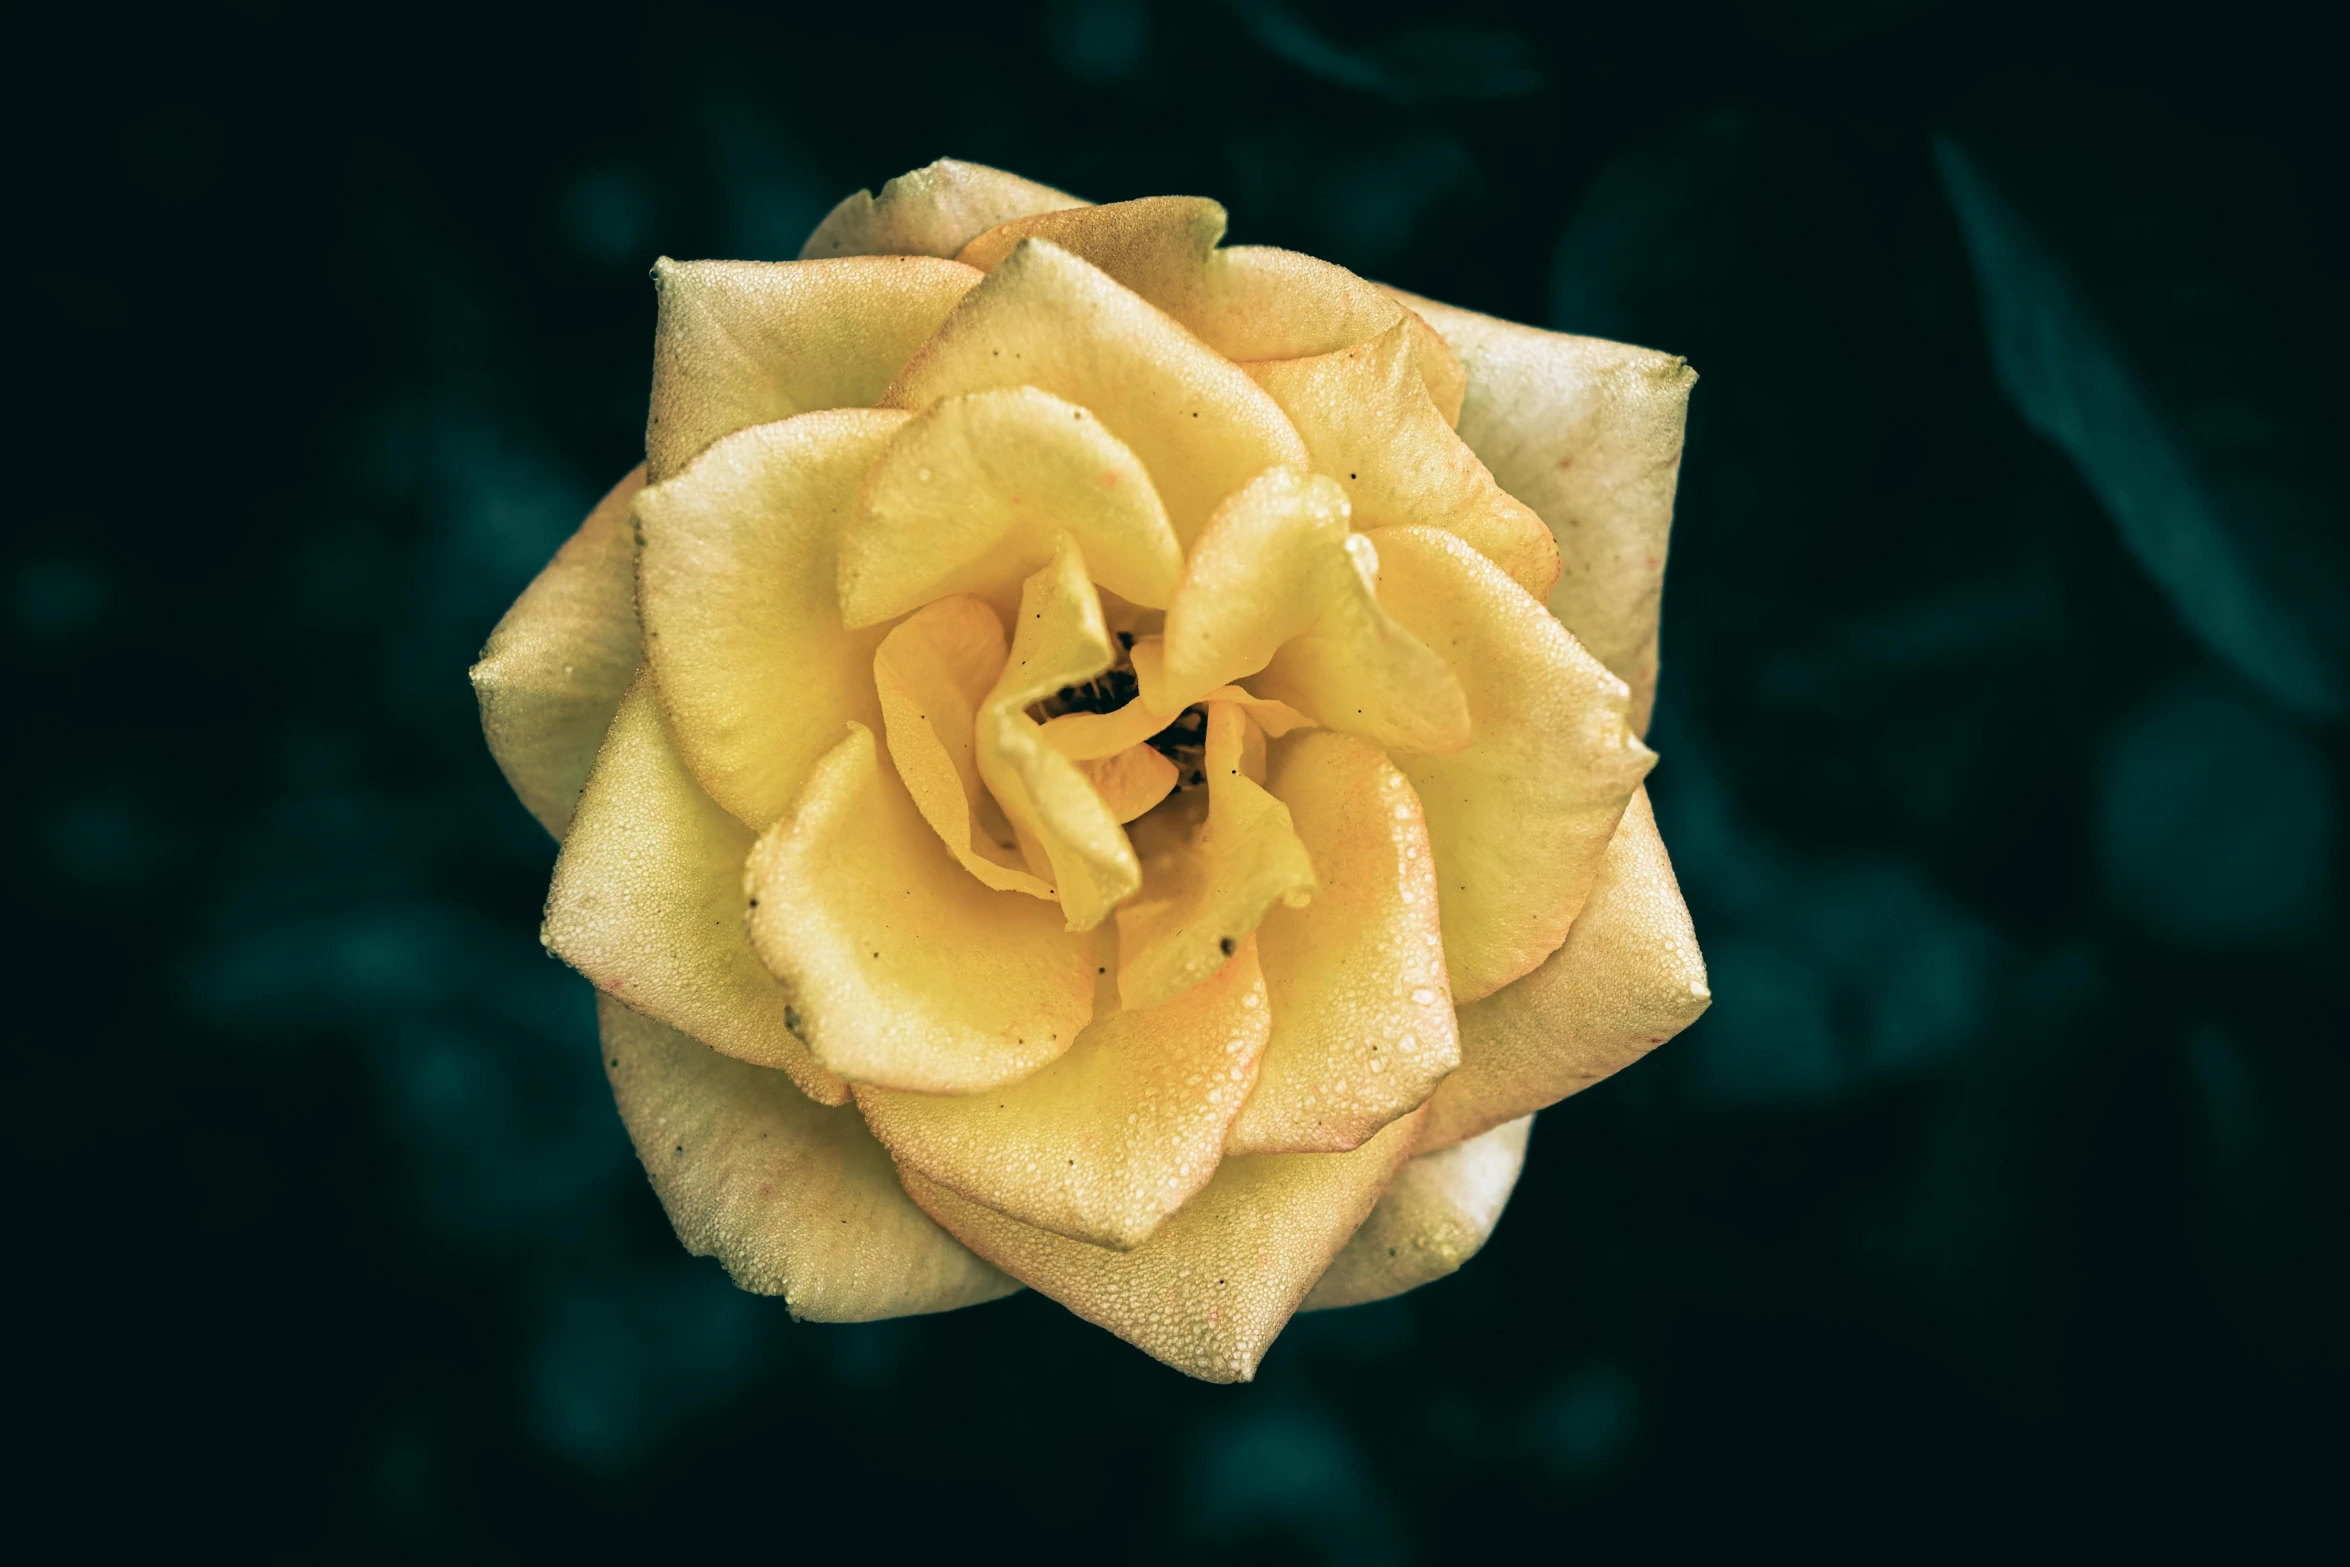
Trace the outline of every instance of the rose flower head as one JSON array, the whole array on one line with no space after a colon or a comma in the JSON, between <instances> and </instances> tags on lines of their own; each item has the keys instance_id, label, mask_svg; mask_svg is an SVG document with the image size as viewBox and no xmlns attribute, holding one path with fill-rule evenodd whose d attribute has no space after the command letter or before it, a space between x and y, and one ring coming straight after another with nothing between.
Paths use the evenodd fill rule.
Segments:
<instances>
[{"instance_id":1,"label":"rose flower head","mask_svg":"<svg viewBox=\"0 0 2350 1567\"><path fill-rule=\"evenodd\" d=\"M645 464L609 493L495 629L473 676L491 749L522 800L561 842L542 940L596 985L606 1071L642 1161L683 1242L805 1318L840 1322L946 1310L1032 1287L1194 1377L1245 1381L1293 1311L1382 1299L1452 1272L1483 1245L1520 1173L1533 1113L1662 1043L1708 1005L1702 960L1642 786L1666 540L1691 371L1670 355L1515 325L1399 293L1284 249L1222 246L1224 210L1187 196L1093 205L1007 174L949 160L843 200L790 263L661 261Z\"/></svg>"}]
</instances>

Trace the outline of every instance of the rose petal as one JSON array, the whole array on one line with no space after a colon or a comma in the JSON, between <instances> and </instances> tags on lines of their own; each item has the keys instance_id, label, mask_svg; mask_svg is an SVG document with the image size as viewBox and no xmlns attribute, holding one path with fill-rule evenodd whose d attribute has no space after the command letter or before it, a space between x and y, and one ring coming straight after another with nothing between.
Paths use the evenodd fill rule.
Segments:
<instances>
[{"instance_id":1,"label":"rose petal","mask_svg":"<svg viewBox=\"0 0 2350 1567\"><path fill-rule=\"evenodd\" d=\"M954 1098L859 1089L858 1106L899 1165L1012 1219L1098 1246L1127 1251L1140 1244L1210 1179L1222 1157L1227 1130L1254 1080L1267 1035L1269 1010L1253 944L1246 941L1215 975L1166 1004L1146 1010L1119 1010L1112 994L1099 997L1095 1019L1065 1056L1015 1085L991 1093Z\"/></svg>"},{"instance_id":2,"label":"rose petal","mask_svg":"<svg viewBox=\"0 0 2350 1567\"><path fill-rule=\"evenodd\" d=\"M1400 293L1399 297L1444 334L1468 371L1467 393L1459 421L1460 433L1505 489L1541 515L1562 548L1563 571L1547 602L1552 611L1600 661L1630 684L1634 730L1644 733L1653 703L1662 584L1688 397L1697 377L1681 358L1627 345L1543 331Z\"/></svg>"},{"instance_id":3,"label":"rose petal","mask_svg":"<svg viewBox=\"0 0 2350 1567\"><path fill-rule=\"evenodd\" d=\"M1074 535L1095 580L1134 604L1164 608L1182 571L1183 554L1149 475L1132 452L1086 411L1032 386L999 388L938 401L905 426L873 465L855 515L841 540L839 590L843 616L852 627L874 624L951 593L974 593L1010 612L1025 578L1051 561L1059 532Z\"/></svg>"},{"instance_id":4,"label":"rose petal","mask_svg":"<svg viewBox=\"0 0 2350 1567\"><path fill-rule=\"evenodd\" d=\"M1254 1092L1232 1130L1229 1153L1346 1151L1422 1103L1460 1059L1444 956L1435 874L1419 802L1408 783L1378 749L1354 737L1319 730L1285 744L1273 757L1266 789L1287 807L1298 836L1311 855L1319 889L1308 907L1272 909L1257 933L1273 1005L1273 1036Z\"/></svg>"},{"instance_id":5,"label":"rose petal","mask_svg":"<svg viewBox=\"0 0 2350 1567\"><path fill-rule=\"evenodd\" d=\"M972 1093L1014 1081L1063 1054L1092 1015L1094 971L1089 940L1063 932L1059 911L1037 899L988 890L947 856L892 772L883 768L871 730L852 724L848 737L816 764L793 811L762 835L748 859L752 945L792 994L800 1030L819 1059L852 1082L932 1093Z\"/></svg>"},{"instance_id":6,"label":"rose petal","mask_svg":"<svg viewBox=\"0 0 2350 1567\"><path fill-rule=\"evenodd\" d=\"M1302 1303L1301 1310L1320 1310L1386 1299L1453 1273L1480 1250L1493 1231L1522 1171L1532 1115L1491 1129L1473 1140L1413 1158L1389 1187L1377 1207Z\"/></svg>"},{"instance_id":7,"label":"rose petal","mask_svg":"<svg viewBox=\"0 0 2350 1567\"><path fill-rule=\"evenodd\" d=\"M598 986L659 1021L690 1032L716 1050L763 1067L780 1068L809 1098L835 1105L846 1102L847 1087L817 1062L795 1031L786 996L745 940L742 870L753 836L706 795L676 752L647 675L631 686L607 737L554 871L542 934L544 943Z\"/></svg>"},{"instance_id":8,"label":"rose petal","mask_svg":"<svg viewBox=\"0 0 2350 1567\"><path fill-rule=\"evenodd\" d=\"M1086 205L1081 199L990 167L946 158L887 181L878 198L863 189L839 202L811 234L800 251L800 259L868 255L924 255L952 258L972 237L1006 220L1034 213Z\"/></svg>"},{"instance_id":9,"label":"rose petal","mask_svg":"<svg viewBox=\"0 0 2350 1567\"><path fill-rule=\"evenodd\" d=\"M1329 478L1275 468L1226 500L1193 548L1166 619L1160 669L1143 686L1144 697L1163 710L1179 710L1229 681L1249 675L1252 688L1287 703L1327 726L1360 735L1382 746L1431 752L1467 743L1469 714L1459 683L1447 663L1386 613L1357 561L1366 545L1349 531L1349 506L1341 486Z\"/></svg>"},{"instance_id":10,"label":"rose petal","mask_svg":"<svg viewBox=\"0 0 2350 1567\"><path fill-rule=\"evenodd\" d=\"M783 1297L795 1319L846 1323L949 1310L1000 1298L1020 1288L942 1231L907 1198L891 1162L854 1110L813 1105L777 1074L730 1059L602 995L597 1008L606 1068L623 1121L678 1236L692 1254L717 1257L741 1288Z\"/></svg>"},{"instance_id":11,"label":"rose petal","mask_svg":"<svg viewBox=\"0 0 2350 1567\"><path fill-rule=\"evenodd\" d=\"M1456 1002L1473 1001L1532 970L1563 942L1635 788L1655 759L1627 724L1628 691L1543 608L1490 562L1453 535L1428 528L1390 528L1372 535L1380 556L1379 600L1396 620L1449 660L1466 694L1473 732L1468 747L1448 755L1399 755L1396 762L1420 795L1438 873L1447 962Z\"/></svg>"},{"instance_id":12,"label":"rose petal","mask_svg":"<svg viewBox=\"0 0 2350 1567\"><path fill-rule=\"evenodd\" d=\"M1391 525L1428 525L1454 533L1484 553L1538 600L1548 593L1560 574L1560 550L1539 516L1503 491L1430 400L1414 362L1410 325L1400 322L1368 343L1321 356L1250 365L1249 372L1278 402L1305 440L1317 471L1342 482L1352 505L1354 526L1366 530Z\"/></svg>"},{"instance_id":13,"label":"rose petal","mask_svg":"<svg viewBox=\"0 0 2350 1567\"><path fill-rule=\"evenodd\" d=\"M978 714L977 753L979 772L1014 827L1038 840L1049 863L1070 931L1091 930L1140 885L1142 871L1117 815L1076 764L1051 746L1026 708L1067 686L1083 684L1111 666L1115 656L1083 555L1070 535L1062 533L1052 563L1029 577L1023 588L1010 657Z\"/></svg>"},{"instance_id":14,"label":"rose petal","mask_svg":"<svg viewBox=\"0 0 2350 1567\"><path fill-rule=\"evenodd\" d=\"M683 473L639 496L638 596L651 661L681 752L711 795L756 832L788 809L816 758L837 744L847 722L878 723L871 669L879 630L845 631L838 609L836 555L840 531L852 514L861 478L906 416L899 411L835 409L736 432L710 448Z\"/></svg>"},{"instance_id":15,"label":"rose petal","mask_svg":"<svg viewBox=\"0 0 2350 1567\"><path fill-rule=\"evenodd\" d=\"M980 275L951 261L922 257L877 257L795 262L679 262L663 257L652 270L659 301L646 447L651 479L665 480L718 438L742 429L818 410L871 407Z\"/></svg>"},{"instance_id":16,"label":"rose petal","mask_svg":"<svg viewBox=\"0 0 2350 1567\"><path fill-rule=\"evenodd\" d=\"M1181 775L1173 763L1147 744L1136 744L1110 757L1081 761L1079 767L1121 824L1134 821L1163 801L1174 789Z\"/></svg>"},{"instance_id":17,"label":"rose petal","mask_svg":"<svg viewBox=\"0 0 2350 1567\"><path fill-rule=\"evenodd\" d=\"M1245 773L1241 763L1251 722L1237 703L1215 702L1209 705L1204 764L1209 802L1204 823L1191 833L1179 817L1151 818L1143 890L1116 911L1120 943L1119 992L1125 1006L1137 1009L1157 1006L1213 974L1277 903L1301 908L1317 888L1313 862L1292 826L1289 809Z\"/></svg>"},{"instance_id":18,"label":"rose petal","mask_svg":"<svg viewBox=\"0 0 2350 1567\"><path fill-rule=\"evenodd\" d=\"M1459 1010L1462 1066L1436 1089L1422 1136L1423 1149L1454 1143L1553 1103L1618 1070L1688 1026L1711 1004L1705 966L1644 788L1634 794L1565 944L1532 973Z\"/></svg>"},{"instance_id":19,"label":"rose petal","mask_svg":"<svg viewBox=\"0 0 2350 1567\"><path fill-rule=\"evenodd\" d=\"M1406 1116L1351 1153L1252 1156L1224 1160L1213 1179L1139 1247L1118 1253L1014 1221L905 1169L901 1176L913 1200L971 1249L1017 1279L1178 1370L1211 1382L1251 1381L1265 1352L1311 1287L1370 1212L1409 1154L1418 1119Z\"/></svg>"},{"instance_id":20,"label":"rose petal","mask_svg":"<svg viewBox=\"0 0 2350 1567\"><path fill-rule=\"evenodd\" d=\"M1051 884L1023 869L1011 827L980 783L975 744L975 713L1007 662L1003 630L993 610L976 598L957 596L933 602L889 631L875 655L874 676L893 762L917 808L957 860L988 887L1048 899L1056 897Z\"/></svg>"},{"instance_id":21,"label":"rose petal","mask_svg":"<svg viewBox=\"0 0 2350 1567\"><path fill-rule=\"evenodd\" d=\"M633 585L634 541L629 509L645 478L641 464L607 494L496 625L470 673L489 749L520 801L559 840L564 836L601 741L642 659Z\"/></svg>"},{"instance_id":22,"label":"rose petal","mask_svg":"<svg viewBox=\"0 0 2350 1567\"><path fill-rule=\"evenodd\" d=\"M1026 240L973 289L890 389L885 404L918 411L951 396L1007 385L1033 385L1087 409L1140 458L1150 472L1179 540L1190 541L1222 497L1274 463L1305 467L1305 446L1271 399L1241 371L1100 270L1045 240Z\"/></svg>"}]
</instances>

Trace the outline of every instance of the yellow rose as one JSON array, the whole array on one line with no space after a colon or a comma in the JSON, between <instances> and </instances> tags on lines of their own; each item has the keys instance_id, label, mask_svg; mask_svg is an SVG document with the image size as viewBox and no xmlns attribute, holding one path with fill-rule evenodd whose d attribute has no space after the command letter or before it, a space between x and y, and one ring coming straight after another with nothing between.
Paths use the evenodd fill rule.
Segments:
<instances>
[{"instance_id":1,"label":"yellow rose","mask_svg":"<svg viewBox=\"0 0 2350 1567\"><path fill-rule=\"evenodd\" d=\"M842 202L792 263L661 263L646 465L609 494L494 631L474 675L490 746L521 798L561 841L542 939L597 985L607 1068L624 1120L682 1240L805 1319L859 1320L959 1308L1029 1285L1193 1376L1245 1380L1294 1310L1380 1299L1453 1271L1483 1244L1519 1174L1532 1114L1661 1043L1708 1004L1701 957L1641 786L1665 545L1691 371L1668 355L1530 329L1392 292L1295 252L1219 245L1226 216L1213 201L1174 197L1096 206L986 168L944 161Z\"/></svg>"}]
</instances>

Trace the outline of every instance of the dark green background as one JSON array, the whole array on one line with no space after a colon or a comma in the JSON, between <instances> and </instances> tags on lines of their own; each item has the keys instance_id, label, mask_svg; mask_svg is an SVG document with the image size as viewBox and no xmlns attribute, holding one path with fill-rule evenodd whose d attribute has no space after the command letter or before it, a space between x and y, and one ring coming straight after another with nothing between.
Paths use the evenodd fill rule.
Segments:
<instances>
[{"instance_id":1,"label":"dark green background","mask_svg":"<svg viewBox=\"0 0 2350 1567\"><path fill-rule=\"evenodd\" d=\"M2253 1542L2338 1524L2344 1349L2343 711L2350 706L2338 54L2291 10L1818 0L1522 7L1025 1L994 6L369 7L47 11L11 24L18 405L7 623L17 701L12 1127L19 1474L87 1540L226 1538L244 1555L791 1561L939 1552L1420 1562L1507 1548L1604 1560L1789 1540L1887 1555ZM1666 609L1655 799L1714 973L1714 1011L1656 1057L1543 1117L1507 1221L1465 1273L1400 1301L1297 1321L1249 1388L1193 1385L1033 1295L935 1320L801 1327L678 1248L636 1166L597 1069L587 986L540 954L535 923L552 852L480 747L463 671L493 620L641 443L655 255L783 258L838 196L945 153L998 164L1090 196L1215 194L1240 240L1288 244L1463 305L1686 353L1698 368Z\"/></svg>"}]
</instances>

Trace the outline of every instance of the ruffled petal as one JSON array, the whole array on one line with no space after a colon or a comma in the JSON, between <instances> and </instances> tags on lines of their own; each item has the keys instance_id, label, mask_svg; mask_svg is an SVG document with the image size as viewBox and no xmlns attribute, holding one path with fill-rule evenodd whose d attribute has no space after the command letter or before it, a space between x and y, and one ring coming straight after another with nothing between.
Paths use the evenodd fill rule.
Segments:
<instances>
[{"instance_id":1,"label":"ruffled petal","mask_svg":"<svg viewBox=\"0 0 2350 1567\"><path fill-rule=\"evenodd\" d=\"M1564 946L1532 973L1459 1011L1462 1065L1436 1089L1422 1135L1422 1148L1445 1147L1557 1101L1622 1068L1685 1028L1711 1004L1704 961L1644 789L1635 792Z\"/></svg>"},{"instance_id":2,"label":"ruffled petal","mask_svg":"<svg viewBox=\"0 0 2350 1567\"><path fill-rule=\"evenodd\" d=\"M783 1297L794 1318L830 1322L864 1321L957 1309L1013 1294L1020 1286L969 1252L919 1210L905 1194L890 1160L853 1109L818 1107L775 1073L734 1060L605 996L598 996L598 1013L606 1070L637 1153L681 1241L693 1254L716 1257L744 1289Z\"/></svg>"},{"instance_id":3,"label":"ruffled petal","mask_svg":"<svg viewBox=\"0 0 2350 1567\"><path fill-rule=\"evenodd\" d=\"M960 595L930 604L893 628L881 643L874 660L874 678L895 768L922 815L958 861L987 887L1049 899L1056 896L1050 884L1024 869L1011 827L980 783L975 744L975 714L1006 663L1006 643L996 614L978 599Z\"/></svg>"},{"instance_id":4,"label":"ruffled petal","mask_svg":"<svg viewBox=\"0 0 2350 1567\"><path fill-rule=\"evenodd\" d=\"M1266 789L1287 807L1320 884L1310 906L1272 909L1257 933L1273 1005L1273 1035L1256 1088L1235 1125L1227 1149L1234 1154L1347 1150L1421 1104L1461 1059L1445 963L1435 873L1420 805L1410 785L1377 748L1353 737L1320 730L1289 741L1273 754Z\"/></svg>"},{"instance_id":5,"label":"ruffled petal","mask_svg":"<svg viewBox=\"0 0 2350 1567\"><path fill-rule=\"evenodd\" d=\"M1091 930L1140 885L1142 871L1117 815L1078 766L1049 743L1025 709L1066 686L1083 684L1111 666L1115 653L1081 551L1065 532L1052 562L1024 584L1009 661L978 714L977 753L979 772L1013 826L1037 840L1050 864L1058 896L1071 931Z\"/></svg>"},{"instance_id":6,"label":"ruffled petal","mask_svg":"<svg viewBox=\"0 0 2350 1567\"><path fill-rule=\"evenodd\" d=\"M1209 703L1205 755L1208 803L1205 819L1194 831L1179 815L1150 819L1143 891L1116 910L1120 943L1119 992L1125 1007L1140 1009L1158 1006L1215 973L1276 905L1303 907L1317 890L1314 862L1292 826L1289 809L1249 776L1242 763L1253 723L1237 703Z\"/></svg>"},{"instance_id":7,"label":"ruffled petal","mask_svg":"<svg viewBox=\"0 0 2350 1567\"><path fill-rule=\"evenodd\" d=\"M857 1103L898 1164L1012 1219L1079 1241L1123 1251L1138 1246L1210 1179L1222 1157L1227 1130L1254 1080L1268 1033L1268 1006L1253 944L1246 941L1215 975L1164 1005L1145 1010L1118 1010L1114 996L1100 995L1095 1019L1065 1056L1017 1084L985 1094L951 1098L859 1089Z\"/></svg>"},{"instance_id":8,"label":"ruffled petal","mask_svg":"<svg viewBox=\"0 0 2350 1567\"><path fill-rule=\"evenodd\" d=\"M1541 606L1487 560L1453 535L1426 528L1393 528L1372 535L1380 555L1379 600L1400 623L1449 660L1466 693L1473 734L1467 747L1450 755L1396 757L1424 808L1439 881L1447 961L1456 1002L1475 1001L1535 968L1564 942L1634 789L1656 759L1628 727L1626 689Z\"/></svg>"},{"instance_id":9,"label":"ruffled petal","mask_svg":"<svg viewBox=\"0 0 2350 1567\"><path fill-rule=\"evenodd\" d=\"M711 443L734 431L815 410L874 407L902 369L980 276L952 261L923 257L874 257L800 262L679 262L663 257L652 270L659 301L646 449L651 479L656 483L676 473Z\"/></svg>"},{"instance_id":10,"label":"ruffled petal","mask_svg":"<svg viewBox=\"0 0 2350 1567\"><path fill-rule=\"evenodd\" d=\"M1275 468L1227 499L1193 548L1166 619L1160 665L1142 685L1143 697L1161 710L1179 710L1227 682L1249 675L1251 688L1293 706L1328 727L1362 736L1383 747L1422 751L1456 749L1469 739L1469 711L1460 683L1446 662L1383 609L1368 579L1369 541L1349 531L1350 508L1341 486L1331 479Z\"/></svg>"},{"instance_id":11,"label":"ruffled petal","mask_svg":"<svg viewBox=\"0 0 2350 1567\"><path fill-rule=\"evenodd\" d=\"M496 625L470 673L489 750L522 803L559 841L564 836L603 737L642 659L633 583L635 548L629 508L645 481L641 464L608 493Z\"/></svg>"},{"instance_id":12,"label":"ruffled petal","mask_svg":"<svg viewBox=\"0 0 2350 1567\"><path fill-rule=\"evenodd\" d=\"M839 590L843 617L852 626L870 625L954 592L979 595L1009 614L1024 579L1050 562L1060 531L1075 537L1094 580L1134 604L1164 609L1182 570L1182 551L1148 473L1133 453L1085 410L1034 387L1017 385L943 399L905 425L871 469L856 516L841 540Z\"/></svg>"},{"instance_id":13,"label":"ruffled petal","mask_svg":"<svg viewBox=\"0 0 2350 1567\"><path fill-rule=\"evenodd\" d=\"M799 253L802 260L844 256L881 255L954 256L972 237L1007 220L1031 214L1087 205L1081 199L991 167L943 158L886 182L878 197L863 189L839 202L811 234Z\"/></svg>"},{"instance_id":14,"label":"ruffled petal","mask_svg":"<svg viewBox=\"0 0 2350 1567\"><path fill-rule=\"evenodd\" d=\"M1240 370L1102 271L1046 240L1025 240L973 289L889 390L886 405L920 411L947 397L1003 386L1033 385L1088 410L1147 466L1180 541L1195 537L1220 499L1270 465L1306 466L1305 447L1276 404Z\"/></svg>"},{"instance_id":15,"label":"ruffled petal","mask_svg":"<svg viewBox=\"0 0 2350 1567\"><path fill-rule=\"evenodd\" d=\"M652 666L682 754L712 796L756 832L787 810L816 758L837 744L847 722L878 723L871 668L880 631L843 629L836 589L838 543L866 471L907 416L898 411L859 409L814 413L737 432L706 450L685 472L639 496L638 596Z\"/></svg>"},{"instance_id":16,"label":"ruffled petal","mask_svg":"<svg viewBox=\"0 0 2350 1567\"><path fill-rule=\"evenodd\" d=\"M1427 525L1455 533L1487 556L1538 600L1548 594L1560 575L1560 548L1532 509L1507 494L1434 406L1415 364L1410 325L1402 320L1370 342L1320 356L1251 365L1250 373L1279 403L1306 442L1317 471L1342 482L1351 502L1354 526L1366 530L1392 525Z\"/></svg>"},{"instance_id":17,"label":"ruffled petal","mask_svg":"<svg viewBox=\"0 0 2350 1567\"><path fill-rule=\"evenodd\" d=\"M847 1087L817 1062L795 1031L786 995L754 954L744 934L743 867L753 836L704 793L673 747L648 676L632 685L609 732L558 861L547 902L542 941L603 991L733 1057L783 1071L808 1097L829 1105L846 1103Z\"/></svg>"},{"instance_id":18,"label":"ruffled petal","mask_svg":"<svg viewBox=\"0 0 2350 1567\"><path fill-rule=\"evenodd\" d=\"M853 724L847 737L813 768L796 807L757 841L747 866L752 946L792 995L796 1025L818 1058L852 1082L931 1093L973 1093L1015 1081L1063 1054L1092 1015L1095 973L1090 940L1065 933L1058 909L1031 897L991 891L954 863L879 755L872 732Z\"/></svg>"},{"instance_id":19,"label":"ruffled petal","mask_svg":"<svg viewBox=\"0 0 2350 1567\"><path fill-rule=\"evenodd\" d=\"M1531 1114L1490 1130L1472 1140L1412 1159L1301 1305L1303 1311L1360 1304L1392 1297L1453 1273L1477 1253L1491 1235L1522 1171L1532 1119Z\"/></svg>"},{"instance_id":20,"label":"ruffled petal","mask_svg":"<svg viewBox=\"0 0 2350 1567\"><path fill-rule=\"evenodd\" d=\"M1123 1253L1063 1237L1004 1216L905 1169L901 1176L915 1201L967 1246L1005 1272L1174 1368L1210 1382L1251 1381L1266 1350L1314 1283L1369 1214L1408 1156L1419 1122L1407 1116L1351 1153L1275 1155L1225 1159L1210 1182L1141 1245Z\"/></svg>"},{"instance_id":21,"label":"ruffled petal","mask_svg":"<svg viewBox=\"0 0 2350 1567\"><path fill-rule=\"evenodd\" d=\"M1630 684L1635 732L1645 732L1653 702L1661 593L1687 404L1697 374L1679 357L1622 344L1543 331L1404 294L1397 295L1444 334L1468 372L1458 430L1503 488L1538 512L1560 545L1564 568L1547 604L1595 657Z\"/></svg>"}]
</instances>

